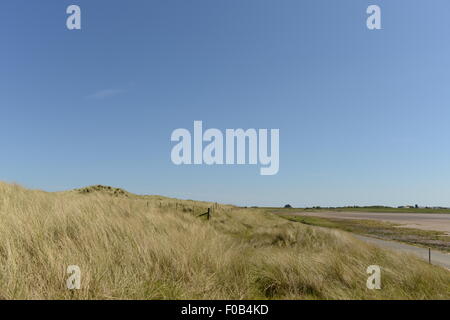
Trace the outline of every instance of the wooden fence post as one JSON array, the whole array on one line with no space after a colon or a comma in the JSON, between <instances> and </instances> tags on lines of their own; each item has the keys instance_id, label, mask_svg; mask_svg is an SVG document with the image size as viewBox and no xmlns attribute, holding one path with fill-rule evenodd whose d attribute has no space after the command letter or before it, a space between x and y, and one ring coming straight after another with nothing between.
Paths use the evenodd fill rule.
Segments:
<instances>
[{"instance_id":1,"label":"wooden fence post","mask_svg":"<svg viewBox=\"0 0 450 320\"><path fill-rule=\"evenodd\" d=\"M208 208L208 211L205 213L198 215L198 217L205 216L207 217L207 220L210 220L211 216L211 208Z\"/></svg>"}]
</instances>

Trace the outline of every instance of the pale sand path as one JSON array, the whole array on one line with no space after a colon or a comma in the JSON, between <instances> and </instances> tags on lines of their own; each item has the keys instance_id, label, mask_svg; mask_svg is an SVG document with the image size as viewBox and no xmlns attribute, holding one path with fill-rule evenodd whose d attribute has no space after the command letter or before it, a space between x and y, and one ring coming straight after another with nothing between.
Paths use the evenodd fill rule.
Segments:
<instances>
[{"instance_id":1,"label":"pale sand path","mask_svg":"<svg viewBox=\"0 0 450 320\"><path fill-rule=\"evenodd\" d=\"M369 237L357 235L353 234L353 236L359 239L377 246L386 248L394 250L398 250L403 252L413 254L426 261L429 261L429 251L428 249L405 244L393 241L388 241ZM433 250L431 250L431 264L442 266L450 270L450 254L445 253Z\"/></svg>"}]
</instances>

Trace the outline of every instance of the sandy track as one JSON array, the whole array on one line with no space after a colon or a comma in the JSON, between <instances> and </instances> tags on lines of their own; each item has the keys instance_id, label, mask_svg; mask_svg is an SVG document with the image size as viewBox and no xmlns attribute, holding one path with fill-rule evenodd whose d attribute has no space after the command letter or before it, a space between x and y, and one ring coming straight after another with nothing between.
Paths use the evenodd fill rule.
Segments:
<instances>
[{"instance_id":1,"label":"sandy track","mask_svg":"<svg viewBox=\"0 0 450 320\"><path fill-rule=\"evenodd\" d=\"M401 251L415 255L424 260L429 262L429 253L428 249L414 246L392 241L388 241L369 237L358 235L353 236L364 241L378 246ZM434 250L432 250L430 255L431 259L431 263L442 266L450 270L450 254L445 253Z\"/></svg>"}]
</instances>

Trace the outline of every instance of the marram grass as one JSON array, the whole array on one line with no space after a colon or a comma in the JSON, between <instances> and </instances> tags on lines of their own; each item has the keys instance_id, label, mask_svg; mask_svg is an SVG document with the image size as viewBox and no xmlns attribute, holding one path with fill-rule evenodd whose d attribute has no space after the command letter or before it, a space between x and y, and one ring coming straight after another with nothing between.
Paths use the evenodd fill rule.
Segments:
<instances>
[{"instance_id":1,"label":"marram grass","mask_svg":"<svg viewBox=\"0 0 450 320\"><path fill-rule=\"evenodd\" d=\"M257 209L245 209L200 202L178 200L155 196L138 196L116 189L98 186L74 191L56 193L28 190L16 185L0 183L0 299L450 299L450 271L424 263L414 257L377 248L354 239L351 235L340 231L308 226L286 220ZM381 291L366 289L366 268L370 265L380 265L382 285ZM68 290L66 268L70 265L78 265L81 270L81 290ZM210 221L198 216L208 207L215 207Z\"/></svg>"}]
</instances>

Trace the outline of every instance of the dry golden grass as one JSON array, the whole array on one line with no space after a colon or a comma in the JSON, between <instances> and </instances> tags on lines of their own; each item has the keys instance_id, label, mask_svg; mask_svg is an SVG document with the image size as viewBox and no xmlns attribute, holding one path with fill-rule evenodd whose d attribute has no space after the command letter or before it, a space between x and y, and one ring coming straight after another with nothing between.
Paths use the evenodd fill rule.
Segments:
<instances>
[{"instance_id":1,"label":"dry golden grass","mask_svg":"<svg viewBox=\"0 0 450 320\"><path fill-rule=\"evenodd\" d=\"M242 209L208 203L178 200L155 196L140 196L100 187L68 192L55 193L27 190L19 186L0 183L0 298L7 299L275 299L450 299L450 272L438 267L431 266L413 257L376 248L356 240L344 232L322 229L288 221L256 209ZM374 264L382 266L382 290L370 290L366 288L366 267ZM81 269L81 289L72 291L66 288L67 265L78 265ZM210 222L199 216L209 206L215 206Z\"/></svg>"}]
</instances>

